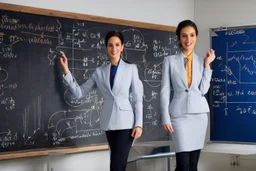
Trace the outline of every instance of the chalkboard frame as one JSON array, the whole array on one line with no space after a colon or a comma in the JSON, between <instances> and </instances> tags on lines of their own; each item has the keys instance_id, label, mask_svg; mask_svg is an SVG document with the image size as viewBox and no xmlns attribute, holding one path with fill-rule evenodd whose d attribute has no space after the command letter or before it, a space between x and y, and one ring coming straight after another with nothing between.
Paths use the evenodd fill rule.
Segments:
<instances>
[{"instance_id":1,"label":"chalkboard frame","mask_svg":"<svg viewBox=\"0 0 256 171\"><path fill-rule=\"evenodd\" d=\"M256 25L245 25L243 26L235 26L227 27L223 26L214 28L211 28L209 29L210 33L213 32L218 31L225 31L230 30L241 29L256 28ZM211 36L211 34L210 35L210 38L212 37L214 36ZM210 40L210 43L212 43L211 39Z\"/></svg>"},{"instance_id":2,"label":"chalkboard frame","mask_svg":"<svg viewBox=\"0 0 256 171\"><path fill-rule=\"evenodd\" d=\"M215 112L214 114L213 100L212 102L213 96L213 91L212 87L213 85L211 83L210 89L208 93L208 100L210 108L210 135L209 142L219 143L223 143L240 144L248 144L255 145L256 143L256 142L249 142L243 141L245 142L238 141L232 140L234 141L218 140L211 140L212 132L214 128L214 118ZM237 30L244 29L256 29L256 25L238 25L234 26L223 26L211 28L209 28L209 34L210 44L210 48L212 48L213 44L212 40L216 35L216 33L214 32L223 31Z\"/></svg>"},{"instance_id":3,"label":"chalkboard frame","mask_svg":"<svg viewBox=\"0 0 256 171\"><path fill-rule=\"evenodd\" d=\"M133 21L120 19L110 18L98 16L84 14L68 12L53 10L27 6L11 4L4 3L0 3L0 10L14 11L17 12L33 14L39 15L59 17L88 21L92 21L102 23L115 24L134 27L150 29L154 30L174 32L176 31L176 27L172 26L163 25L141 22ZM65 147L45 148L29 150L23 150L11 152L5 152L0 154L0 160L20 158L29 157L42 156L46 156L53 152L55 153L68 154L84 152L92 151L105 150L109 149L107 144L94 144L90 145L77 147Z\"/></svg>"},{"instance_id":4,"label":"chalkboard frame","mask_svg":"<svg viewBox=\"0 0 256 171\"><path fill-rule=\"evenodd\" d=\"M244 26L233 26L229 27L223 26L213 28L209 28L209 32L210 46L212 49L212 37L216 36L214 35L216 31L225 31L239 29L256 28L256 25L246 25ZM210 100L214 97L213 96L212 84L211 83L210 89L207 96L209 105L210 107L210 131L212 131L214 129L213 126L214 113L212 100ZM212 141L215 142L219 142L217 141Z\"/></svg>"}]
</instances>

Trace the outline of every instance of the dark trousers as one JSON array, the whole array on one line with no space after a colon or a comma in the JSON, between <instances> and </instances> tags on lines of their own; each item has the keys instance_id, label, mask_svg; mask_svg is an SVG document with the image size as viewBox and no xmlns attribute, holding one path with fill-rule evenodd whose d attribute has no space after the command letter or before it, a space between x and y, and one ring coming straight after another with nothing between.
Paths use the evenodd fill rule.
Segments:
<instances>
[{"instance_id":1,"label":"dark trousers","mask_svg":"<svg viewBox=\"0 0 256 171\"><path fill-rule=\"evenodd\" d=\"M110 151L111 155L110 156L110 171L125 171L127 166L127 161L130 149L133 141L133 137L131 137L132 129L128 129L124 130L120 130L106 131L106 134L108 142L110 147Z\"/></svg>"},{"instance_id":2,"label":"dark trousers","mask_svg":"<svg viewBox=\"0 0 256 171\"><path fill-rule=\"evenodd\" d=\"M175 171L198 171L197 168L198 163L201 150L194 150L196 151L186 152L182 152L176 153L176 167Z\"/></svg>"}]
</instances>

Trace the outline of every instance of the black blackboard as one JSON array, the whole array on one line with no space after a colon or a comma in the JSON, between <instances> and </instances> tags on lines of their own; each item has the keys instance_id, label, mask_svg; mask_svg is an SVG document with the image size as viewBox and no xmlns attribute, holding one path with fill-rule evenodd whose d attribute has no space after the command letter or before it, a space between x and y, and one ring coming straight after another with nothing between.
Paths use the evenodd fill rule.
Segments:
<instances>
[{"instance_id":1,"label":"black blackboard","mask_svg":"<svg viewBox=\"0 0 256 171\"><path fill-rule=\"evenodd\" d=\"M53 16L49 16L6 10L0 10L0 17L0 135L0 152L15 151L30 149L91 145L106 143L105 135L103 131L99 130L99 124L101 105L103 101L102 97L98 91L92 91L83 99L79 101L72 99L69 91L62 81L62 71L58 62L56 52L60 50L65 52L68 57L70 70L80 84L86 81L96 67L103 65L109 62L105 49L104 42L104 37L107 32L111 30L118 30L122 31L125 37L125 45L124 58L133 63L138 65L140 77L143 82L145 90L144 105L144 135L137 141L148 141L167 140L169 136L163 129L161 123L159 103L159 97L161 78L161 64L165 56L177 53L178 49L176 42L175 32L169 31L163 31L159 30L91 21Z\"/></svg>"},{"instance_id":2,"label":"black blackboard","mask_svg":"<svg viewBox=\"0 0 256 171\"><path fill-rule=\"evenodd\" d=\"M256 143L256 138L254 131L256 128L256 91L255 87L256 81L256 26L242 26L238 27L222 28L211 29L211 37L212 47L216 53L216 59L213 63L212 67L214 71L212 77L212 96L211 100L212 104L212 118L211 141L237 142L248 143Z\"/></svg>"}]
</instances>

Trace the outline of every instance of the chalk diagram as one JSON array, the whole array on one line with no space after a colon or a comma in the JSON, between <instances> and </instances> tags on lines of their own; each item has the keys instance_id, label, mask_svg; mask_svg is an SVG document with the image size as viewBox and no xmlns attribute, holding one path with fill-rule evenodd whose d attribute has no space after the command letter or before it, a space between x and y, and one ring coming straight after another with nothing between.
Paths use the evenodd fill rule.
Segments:
<instances>
[{"instance_id":1,"label":"chalk diagram","mask_svg":"<svg viewBox=\"0 0 256 171\"><path fill-rule=\"evenodd\" d=\"M8 72L4 69L0 67L0 83L1 83L7 80L8 78ZM4 85L2 84L0 87L0 95L1 97L4 93L4 89L3 91L4 88Z\"/></svg>"},{"instance_id":2,"label":"chalk diagram","mask_svg":"<svg viewBox=\"0 0 256 171\"><path fill-rule=\"evenodd\" d=\"M8 129L6 132L0 132L0 147L3 148L7 148L13 146L15 146L18 139L18 137L17 132L13 132Z\"/></svg>"},{"instance_id":3,"label":"chalk diagram","mask_svg":"<svg viewBox=\"0 0 256 171\"><path fill-rule=\"evenodd\" d=\"M57 31L58 35L58 46L54 49L49 49L48 55L49 65L55 65L54 61L59 57L57 51L62 50L68 58L69 69L79 85L85 82L93 73L97 67L108 64L109 62L107 54L105 52L104 37L103 39L99 28L86 29L84 23L77 23L73 25L72 32L65 33L61 32L62 24L58 21ZM99 122L103 100L98 91L94 90L90 91L83 99L76 100L68 88L64 93L63 99L70 108L78 108L76 109L72 109L57 111L50 116L48 123L48 128L52 133L51 137L54 145L60 144L68 139L87 138L91 136L99 136L104 133L99 129Z\"/></svg>"},{"instance_id":4,"label":"chalk diagram","mask_svg":"<svg viewBox=\"0 0 256 171\"><path fill-rule=\"evenodd\" d=\"M138 30L136 29L126 29L128 30L123 30L122 32L124 36L125 37L126 37L124 44L124 59L126 59L131 62L137 64L144 63L146 62L146 58L145 58L148 47L148 46L145 42L143 34Z\"/></svg>"},{"instance_id":5,"label":"chalk diagram","mask_svg":"<svg viewBox=\"0 0 256 171\"><path fill-rule=\"evenodd\" d=\"M156 100L157 98L158 93L153 90L152 91L149 97L146 97L146 95L144 95L144 101L149 102L153 101L151 100Z\"/></svg>"},{"instance_id":6,"label":"chalk diagram","mask_svg":"<svg viewBox=\"0 0 256 171\"><path fill-rule=\"evenodd\" d=\"M73 25L73 27L72 32L63 33L61 30L62 29L62 25L58 20L56 30L58 34L58 45L57 49L60 48L65 49L69 49L83 51L100 50L104 51L105 50L104 39L101 34L100 28L93 28L87 29L85 23L77 23Z\"/></svg>"},{"instance_id":7,"label":"chalk diagram","mask_svg":"<svg viewBox=\"0 0 256 171\"><path fill-rule=\"evenodd\" d=\"M152 61L154 62L151 62L147 63L146 68L144 71L144 74L145 80L144 80L149 86L154 87L159 87L161 84L162 69L161 67L162 63L157 64L159 63Z\"/></svg>"},{"instance_id":8,"label":"chalk diagram","mask_svg":"<svg viewBox=\"0 0 256 171\"><path fill-rule=\"evenodd\" d=\"M177 37L175 36L169 36L168 42L162 40L154 39L153 42L153 56L154 58L158 58L167 56L171 55L176 54L179 52L179 48L177 44Z\"/></svg>"},{"instance_id":9,"label":"chalk diagram","mask_svg":"<svg viewBox=\"0 0 256 171\"><path fill-rule=\"evenodd\" d=\"M71 55L68 59L69 64L69 68L78 83L81 84L88 80L93 73L97 67L108 64L109 62L107 54L105 52L104 37L103 39L99 28L86 29L84 23L77 23L74 25L71 33L62 33L61 28L63 27L59 21L58 24L57 30L58 34L58 40L59 44L56 48L56 50L71 51ZM78 100L74 99L71 94L70 90L67 90L64 95L64 99L69 106L75 107L79 107L85 103L84 99ZM51 57L47 59L52 63L51 61L55 60L56 56L54 51L53 53L50 48L49 53Z\"/></svg>"},{"instance_id":10,"label":"chalk diagram","mask_svg":"<svg viewBox=\"0 0 256 171\"><path fill-rule=\"evenodd\" d=\"M216 59L220 61L216 69L224 74L218 78L214 78L215 85L213 87L214 104L212 105L216 108L220 108L220 105L225 105L223 111L224 109L225 116L228 116L228 112L229 108L233 108L241 114L249 113L256 114L256 110L254 109L252 105L256 104L255 100L249 99L238 98L246 95L254 95L255 92L249 89L256 84L256 50L251 49L233 50L237 45L242 44L244 48L248 45L256 44L253 40L250 40L250 37L243 32L245 31L241 31L236 34L243 34L245 40L241 42L235 41L231 43L227 42L226 45L226 51L224 57L218 55ZM233 34L235 33L230 31L226 34ZM240 86L236 89L235 86ZM238 97L235 100L234 97Z\"/></svg>"},{"instance_id":11,"label":"chalk diagram","mask_svg":"<svg viewBox=\"0 0 256 171\"><path fill-rule=\"evenodd\" d=\"M23 134L24 144L27 145L34 145L37 139L40 139L42 136L46 141L48 138L48 133L46 132L44 132L44 124L42 124L42 112L41 114L42 108L42 98L40 94L36 99L32 100L24 109L22 115Z\"/></svg>"},{"instance_id":12,"label":"chalk diagram","mask_svg":"<svg viewBox=\"0 0 256 171\"><path fill-rule=\"evenodd\" d=\"M159 117L161 116L157 116L156 110L154 108L151 104L148 104L146 110L144 121L144 125L146 130L152 130L154 127L158 126L159 121L160 123Z\"/></svg>"},{"instance_id":13,"label":"chalk diagram","mask_svg":"<svg viewBox=\"0 0 256 171\"><path fill-rule=\"evenodd\" d=\"M49 61L49 65L54 65L59 56L59 55L56 50L52 50L51 47L48 52L48 53L47 57Z\"/></svg>"},{"instance_id":14,"label":"chalk diagram","mask_svg":"<svg viewBox=\"0 0 256 171\"><path fill-rule=\"evenodd\" d=\"M14 44L18 43L20 40L17 40L11 43L10 44L10 45L5 44L2 42L0 42L0 57L5 58L5 59L8 58L10 59L15 58L18 56L12 52L13 50L13 48L12 48Z\"/></svg>"},{"instance_id":15,"label":"chalk diagram","mask_svg":"<svg viewBox=\"0 0 256 171\"><path fill-rule=\"evenodd\" d=\"M73 110L68 110L58 111L51 115L48 122L48 129L52 129L53 131L52 135L54 143L57 144L64 140L62 139L82 138L90 136L91 132L98 131L100 130L94 128L99 125L100 113L102 102L103 104L103 99L99 100L94 102L89 109Z\"/></svg>"},{"instance_id":16,"label":"chalk diagram","mask_svg":"<svg viewBox=\"0 0 256 171\"><path fill-rule=\"evenodd\" d=\"M29 103L19 110L22 121L22 125L20 125L21 136L14 130L1 130L0 135L0 147L5 148L16 145L16 141L22 141L17 138L24 140L24 145L29 146L38 145L37 141L44 141L53 140L56 145L64 139L62 138L80 138L92 136L100 136L105 134L94 127L99 128L100 111L103 101L96 91L91 91L85 98L80 101L76 101L73 99L68 99L64 96L67 94L67 90L63 96L69 106L73 108L80 107L84 104L91 107L87 109L67 110L57 111L51 115L46 129L43 122L42 111L42 95L38 95L35 99L31 99ZM100 28L98 30L94 28L90 29L85 29L85 23L76 23L70 33L61 33L62 24L57 20L56 36L46 35L44 31L40 34L29 32L25 32L21 31L21 34L32 35L36 39L37 37L41 38L45 37L57 40L58 42L58 46L49 49L46 58L50 65L54 66L59 56L58 51L61 50L71 54L69 59L70 69L75 76L78 75L78 82L83 82L88 79L98 65L99 66L106 65L108 62L108 58L105 52L104 41L101 35ZM29 41L17 36L7 35L0 32L0 59L8 59L17 58L14 48L15 44L21 41ZM6 110L13 110L15 106L15 100L11 97L4 97L7 93L6 89L13 89L15 83L6 85L5 84L9 77L8 72L6 69L0 66L0 95L1 105L6 105ZM9 41L11 42L7 44L2 43L5 35ZM87 56L85 52L91 52L92 55ZM56 117L61 117L58 119L56 121ZM55 131L52 134L51 130Z\"/></svg>"},{"instance_id":17,"label":"chalk diagram","mask_svg":"<svg viewBox=\"0 0 256 171\"><path fill-rule=\"evenodd\" d=\"M0 104L5 106L5 110L9 111L14 109L15 107L15 99L14 101L13 97L4 97L4 92L6 89L15 88L17 87L17 84L13 84L12 86L6 86L5 84L1 84L2 83L6 81L7 81L8 77L8 72L4 69L0 67L0 93L0 97L2 97Z\"/></svg>"},{"instance_id":18,"label":"chalk diagram","mask_svg":"<svg viewBox=\"0 0 256 171\"><path fill-rule=\"evenodd\" d=\"M157 100L157 98L159 94L154 89L153 91L152 89L151 94L144 94L144 113L144 120L143 125L144 123L144 128L146 131L150 131L154 129L155 127L159 127L160 117L159 112L157 115L157 110L155 108L155 104Z\"/></svg>"}]
</instances>

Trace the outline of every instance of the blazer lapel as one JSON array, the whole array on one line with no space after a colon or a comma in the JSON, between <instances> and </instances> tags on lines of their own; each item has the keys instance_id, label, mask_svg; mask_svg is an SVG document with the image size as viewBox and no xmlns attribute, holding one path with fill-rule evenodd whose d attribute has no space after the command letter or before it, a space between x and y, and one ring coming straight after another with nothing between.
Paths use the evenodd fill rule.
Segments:
<instances>
[{"instance_id":1,"label":"blazer lapel","mask_svg":"<svg viewBox=\"0 0 256 171\"><path fill-rule=\"evenodd\" d=\"M121 59L120 59L118 67L116 73L114 80L112 91L113 92L117 92L117 88L120 87L119 84L122 84L122 78L126 75L123 75L125 67L125 64L123 60Z\"/></svg>"},{"instance_id":2,"label":"blazer lapel","mask_svg":"<svg viewBox=\"0 0 256 171\"><path fill-rule=\"evenodd\" d=\"M180 53L176 55L177 65L178 63L178 70L179 70L181 74L181 78L184 85L184 86L188 88L188 86L186 76L186 71L184 65L184 61L182 53Z\"/></svg>"},{"instance_id":3,"label":"blazer lapel","mask_svg":"<svg viewBox=\"0 0 256 171\"><path fill-rule=\"evenodd\" d=\"M196 69L200 67L199 65L200 65L199 57L194 53L193 52L192 65L192 78L191 87L192 85L195 81L196 77L197 79L196 73Z\"/></svg>"},{"instance_id":4,"label":"blazer lapel","mask_svg":"<svg viewBox=\"0 0 256 171\"><path fill-rule=\"evenodd\" d=\"M110 63L106 65L103 70L104 77L104 81L106 85L108 90L111 92L113 91L111 91L110 82L110 73L111 63Z\"/></svg>"}]
</instances>

